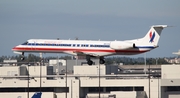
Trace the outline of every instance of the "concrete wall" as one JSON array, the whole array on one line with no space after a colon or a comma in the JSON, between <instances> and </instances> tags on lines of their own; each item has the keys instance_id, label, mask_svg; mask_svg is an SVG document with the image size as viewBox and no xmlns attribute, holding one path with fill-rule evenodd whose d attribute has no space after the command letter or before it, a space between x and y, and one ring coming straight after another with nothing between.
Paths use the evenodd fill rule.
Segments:
<instances>
[{"instance_id":1,"label":"concrete wall","mask_svg":"<svg viewBox=\"0 0 180 98\"><path fill-rule=\"evenodd\" d=\"M115 94L116 96L116 98L136 98L136 96L137 96L135 91L127 92L118 91L115 91L111 92L111 94ZM152 98L154 98L153 96Z\"/></svg>"},{"instance_id":2,"label":"concrete wall","mask_svg":"<svg viewBox=\"0 0 180 98\"><path fill-rule=\"evenodd\" d=\"M161 83L159 79L150 79L150 94L150 98L158 98L156 97L162 98L160 97L161 93L161 87L160 89ZM145 93L149 94L149 92L147 92ZM149 85L148 88L149 90ZM148 89L147 91L149 91ZM148 96L149 96L148 94L147 97ZM146 85L146 87L147 87L147 86Z\"/></svg>"},{"instance_id":3,"label":"concrete wall","mask_svg":"<svg viewBox=\"0 0 180 98\"><path fill-rule=\"evenodd\" d=\"M162 72L161 70L162 79L180 79L180 65L163 65L161 66Z\"/></svg>"},{"instance_id":4,"label":"concrete wall","mask_svg":"<svg viewBox=\"0 0 180 98\"><path fill-rule=\"evenodd\" d=\"M0 88L3 87L27 87L27 85L28 81L26 80L11 79L10 80L8 79L2 79L4 80L0 80ZM59 80L61 79L57 80L43 80L41 81L42 87L65 87L66 86L65 82L66 83L65 79ZM29 80L29 87L39 87L40 85L40 80L35 78L36 80L37 81L33 80L35 79ZM70 80L68 80L67 83L68 87L71 83Z\"/></svg>"},{"instance_id":5,"label":"concrete wall","mask_svg":"<svg viewBox=\"0 0 180 98\"><path fill-rule=\"evenodd\" d=\"M92 66L74 66L74 75L99 75L99 67L97 64L96 66L94 65ZM104 65L100 65L100 73L101 75L105 75L106 73L106 67Z\"/></svg>"},{"instance_id":6,"label":"concrete wall","mask_svg":"<svg viewBox=\"0 0 180 98\"><path fill-rule=\"evenodd\" d=\"M15 66L8 66L4 67L0 67L0 75L3 76L12 76L19 75L19 67Z\"/></svg>"},{"instance_id":7,"label":"concrete wall","mask_svg":"<svg viewBox=\"0 0 180 98\"><path fill-rule=\"evenodd\" d=\"M180 79L161 79L161 86L180 86Z\"/></svg>"},{"instance_id":8,"label":"concrete wall","mask_svg":"<svg viewBox=\"0 0 180 98\"><path fill-rule=\"evenodd\" d=\"M80 81L78 80L72 80L71 83L71 93L72 97L70 98L80 98Z\"/></svg>"},{"instance_id":9,"label":"concrete wall","mask_svg":"<svg viewBox=\"0 0 180 98\"><path fill-rule=\"evenodd\" d=\"M118 72L118 66L112 66L104 65L100 65L100 69L99 68L99 65L94 65L92 66L74 66L74 74L77 75L77 74L80 75L99 75L99 70L100 70L100 73L102 75L113 74L117 74Z\"/></svg>"},{"instance_id":10,"label":"concrete wall","mask_svg":"<svg viewBox=\"0 0 180 98\"><path fill-rule=\"evenodd\" d=\"M29 74L32 76L40 76L40 66L29 66ZM42 71L41 75L47 75L47 67L45 66L41 66L41 73ZM28 69L28 68L27 67L27 69Z\"/></svg>"},{"instance_id":11,"label":"concrete wall","mask_svg":"<svg viewBox=\"0 0 180 98\"><path fill-rule=\"evenodd\" d=\"M0 97L3 98L28 98L28 93L26 92L19 92L15 93L13 92L10 92L6 93L0 93ZM55 98L54 95L54 93L52 92L43 92L41 98ZM29 94L29 98L31 98L32 97L34 93L30 92ZM64 96L64 98L65 98L65 97Z\"/></svg>"},{"instance_id":12,"label":"concrete wall","mask_svg":"<svg viewBox=\"0 0 180 98\"><path fill-rule=\"evenodd\" d=\"M91 93L87 94L86 98L99 98L99 93L92 93L90 94ZM104 94L106 93L101 93L100 96L100 98L110 98L107 96L112 95L110 93ZM118 98L120 97L115 97Z\"/></svg>"}]
</instances>

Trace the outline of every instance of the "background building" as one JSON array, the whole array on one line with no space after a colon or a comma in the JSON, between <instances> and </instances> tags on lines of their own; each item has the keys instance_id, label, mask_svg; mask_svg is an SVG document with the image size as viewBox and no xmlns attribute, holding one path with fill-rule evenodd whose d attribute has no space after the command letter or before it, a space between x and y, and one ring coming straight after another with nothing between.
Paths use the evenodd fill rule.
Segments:
<instances>
[{"instance_id":1,"label":"background building","mask_svg":"<svg viewBox=\"0 0 180 98\"><path fill-rule=\"evenodd\" d=\"M180 98L180 65L161 65L161 70L160 74L152 71L151 69L146 72L142 73L135 73L131 72L123 73L119 73L119 67L115 65L101 65L97 64L95 65L89 66L85 64L79 65L70 65L72 61L66 61L67 66L63 66L68 70L66 75L66 70L61 74L54 73L54 67L56 70L56 65L46 66L30 66L26 65L18 66L6 66L0 67L0 97L17 98L30 98L33 93L38 92L42 92L42 98L98 98L99 94L103 98L144 98ZM135 71L142 68L136 68L132 70ZM72 67L72 73L69 73L69 71ZM124 68L125 71L128 68Z\"/></svg>"}]
</instances>

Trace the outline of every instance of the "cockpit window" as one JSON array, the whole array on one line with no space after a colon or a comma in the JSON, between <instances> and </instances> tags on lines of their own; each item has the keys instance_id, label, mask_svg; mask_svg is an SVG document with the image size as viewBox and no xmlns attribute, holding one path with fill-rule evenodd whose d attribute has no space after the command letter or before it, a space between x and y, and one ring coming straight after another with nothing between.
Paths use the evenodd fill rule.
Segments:
<instances>
[{"instance_id":1,"label":"cockpit window","mask_svg":"<svg viewBox=\"0 0 180 98\"><path fill-rule=\"evenodd\" d=\"M22 43L24 44L20 44L23 45L27 45L29 43L27 42Z\"/></svg>"}]
</instances>

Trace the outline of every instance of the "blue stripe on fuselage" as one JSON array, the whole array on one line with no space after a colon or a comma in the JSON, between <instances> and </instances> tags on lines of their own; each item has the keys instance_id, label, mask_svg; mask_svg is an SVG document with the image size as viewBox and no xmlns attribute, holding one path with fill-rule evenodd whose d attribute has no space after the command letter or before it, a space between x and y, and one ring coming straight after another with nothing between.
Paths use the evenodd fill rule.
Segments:
<instances>
[{"instance_id":1,"label":"blue stripe on fuselage","mask_svg":"<svg viewBox=\"0 0 180 98\"><path fill-rule=\"evenodd\" d=\"M152 48L152 49L156 47L152 46L136 46L136 48Z\"/></svg>"}]
</instances>

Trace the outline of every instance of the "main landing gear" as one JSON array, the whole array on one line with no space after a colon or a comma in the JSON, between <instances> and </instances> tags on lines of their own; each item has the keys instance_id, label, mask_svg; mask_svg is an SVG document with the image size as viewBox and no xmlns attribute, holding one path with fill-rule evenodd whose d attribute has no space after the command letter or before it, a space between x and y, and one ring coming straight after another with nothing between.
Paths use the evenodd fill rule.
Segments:
<instances>
[{"instance_id":1,"label":"main landing gear","mask_svg":"<svg viewBox=\"0 0 180 98\"><path fill-rule=\"evenodd\" d=\"M88 65L92 65L93 63L93 61L92 61L90 56L86 56L87 63ZM100 64L104 64L105 62L103 55L102 57L99 57L99 62Z\"/></svg>"},{"instance_id":2,"label":"main landing gear","mask_svg":"<svg viewBox=\"0 0 180 98\"><path fill-rule=\"evenodd\" d=\"M104 57L100 57L99 59L99 63L102 64L106 63L105 62Z\"/></svg>"}]
</instances>

